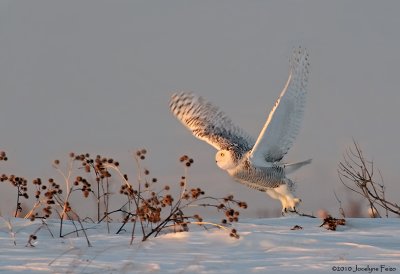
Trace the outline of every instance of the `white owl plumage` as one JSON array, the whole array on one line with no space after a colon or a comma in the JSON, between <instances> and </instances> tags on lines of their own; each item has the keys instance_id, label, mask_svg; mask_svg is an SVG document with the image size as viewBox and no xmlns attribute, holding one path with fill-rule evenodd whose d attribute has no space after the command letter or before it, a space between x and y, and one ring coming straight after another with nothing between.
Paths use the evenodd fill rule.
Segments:
<instances>
[{"instance_id":1,"label":"white owl plumage","mask_svg":"<svg viewBox=\"0 0 400 274\"><path fill-rule=\"evenodd\" d=\"M225 170L236 180L250 187L267 193L273 198L281 200L282 206L282 212L295 211L300 199L294 196L294 182L286 177L286 175L311 162L311 160L290 164L280 162L293 144L295 139L298 134L303 117L306 99L309 70L308 52L303 48L294 49L290 62L290 73L286 84L269 115L261 132L256 140L235 125L223 112L206 100L189 92L174 93L169 104L172 112L180 122L192 131L193 135L211 145L217 149L216 162L221 169Z\"/></svg>"}]
</instances>

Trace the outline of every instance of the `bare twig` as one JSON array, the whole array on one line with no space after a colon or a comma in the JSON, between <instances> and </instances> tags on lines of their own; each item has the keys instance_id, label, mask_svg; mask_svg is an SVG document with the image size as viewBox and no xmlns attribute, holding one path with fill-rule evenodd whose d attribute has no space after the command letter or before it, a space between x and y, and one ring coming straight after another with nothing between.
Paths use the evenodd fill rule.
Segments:
<instances>
[{"instance_id":1,"label":"bare twig","mask_svg":"<svg viewBox=\"0 0 400 274\"><path fill-rule=\"evenodd\" d=\"M362 151L358 143L354 139L353 142L354 148L347 149L343 157L343 161L338 164L338 174L340 180L346 188L364 197L368 203L372 217L381 217L377 207L379 207L385 210L385 216L389 218L389 212L393 213L400 216L400 206L396 203L390 202L385 195L385 188L381 172L378 170L380 177L380 184L374 177L374 173L375 169L373 161L366 160Z\"/></svg>"},{"instance_id":2,"label":"bare twig","mask_svg":"<svg viewBox=\"0 0 400 274\"><path fill-rule=\"evenodd\" d=\"M6 219L0 215L0 216L4 221L6 223L9 230L9 233L14 245L15 247L16 245L16 236L14 230L13 232L13 227L11 223L10 219Z\"/></svg>"},{"instance_id":3,"label":"bare twig","mask_svg":"<svg viewBox=\"0 0 400 274\"><path fill-rule=\"evenodd\" d=\"M31 246L29 247L34 247L36 246L32 243L37 239L37 235L36 235L41 229L46 228L49 232L53 239L54 237L54 236L44 219L42 219L42 224L29 236L28 241L26 245L26 247Z\"/></svg>"},{"instance_id":4,"label":"bare twig","mask_svg":"<svg viewBox=\"0 0 400 274\"><path fill-rule=\"evenodd\" d=\"M343 209L341 200L339 199L335 191L334 190L334 195L336 199L339 204L339 210L340 216L341 214L343 218L345 218L345 214L344 209Z\"/></svg>"}]
</instances>

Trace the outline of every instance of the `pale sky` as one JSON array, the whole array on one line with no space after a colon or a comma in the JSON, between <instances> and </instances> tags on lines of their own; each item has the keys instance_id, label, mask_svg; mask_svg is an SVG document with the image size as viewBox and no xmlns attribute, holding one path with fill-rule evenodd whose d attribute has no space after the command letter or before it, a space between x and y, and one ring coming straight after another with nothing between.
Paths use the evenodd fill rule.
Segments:
<instances>
[{"instance_id":1,"label":"pale sky","mask_svg":"<svg viewBox=\"0 0 400 274\"><path fill-rule=\"evenodd\" d=\"M194 138L169 112L168 103L170 95L176 90L190 90L219 106L241 127L256 138L287 79L292 48L300 45L307 48L310 55L311 71L307 106L300 134L284 161L290 162L313 158L313 163L290 176L298 182L297 194L304 200L300 210L310 213L324 207L336 214L338 207L333 191L345 202L353 196L346 192L338 179L336 169L344 151L355 138L381 171L390 197L398 203L400 187L399 123L400 35L400 1L213 1L93 1L3 1L0 6L0 149L7 151L10 161L0 164L0 172L15 173L29 178L57 176L50 165L54 159L66 160L70 151L100 154L120 159L127 173L135 175L131 153L142 146L149 150L149 158L146 165L162 184L178 182L182 170L177 158L185 153L194 158L195 163L189 172L191 185L202 187L207 193L221 196L231 193L250 205L246 216L261 216L265 211L274 212L281 209L280 202L236 183L214 164L215 148ZM13 200L11 187L0 185L0 204L3 212Z\"/></svg>"}]
</instances>

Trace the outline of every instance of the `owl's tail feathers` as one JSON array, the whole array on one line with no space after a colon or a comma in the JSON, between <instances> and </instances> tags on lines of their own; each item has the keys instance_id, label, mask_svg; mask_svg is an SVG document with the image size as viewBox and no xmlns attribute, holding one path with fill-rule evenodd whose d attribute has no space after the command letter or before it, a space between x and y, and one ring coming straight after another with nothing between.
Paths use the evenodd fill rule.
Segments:
<instances>
[{"instance_id":1,"label":"owl's tail feathers","mask_svg":"<svg viewBox=\"0 0 400 274\"><path fill-rule=\"evenodd\" d=\"M284 164L283 166L286 174L289 174L297 170L303 166L311 163L312 161L312 159L310 159L300 162Z\"/></svg>"}]
</instances>

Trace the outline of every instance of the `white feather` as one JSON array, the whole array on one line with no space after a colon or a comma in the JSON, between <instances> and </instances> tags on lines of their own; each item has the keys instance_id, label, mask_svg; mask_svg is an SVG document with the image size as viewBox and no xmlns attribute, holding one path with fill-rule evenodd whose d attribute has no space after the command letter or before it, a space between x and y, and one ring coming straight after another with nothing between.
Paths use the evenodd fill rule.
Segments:
<instances>
[{"instance_id":1,"label":"white feather","mask_svg":"<svg viewBox=\"0 0 400 274\"><path fill-rule=\"evenodd\" d=\"M260 166L264 166L266 162L277 162L281 160L291 147L295 139L298 134L304 111L306 99L307 87L309 72L308 54L305 49L300 48L295 50L291 60L291 71L287 82L268 117L266 122L253 148L250 156L250 160L253 165Z\"/></svg>"}]
</instances>

